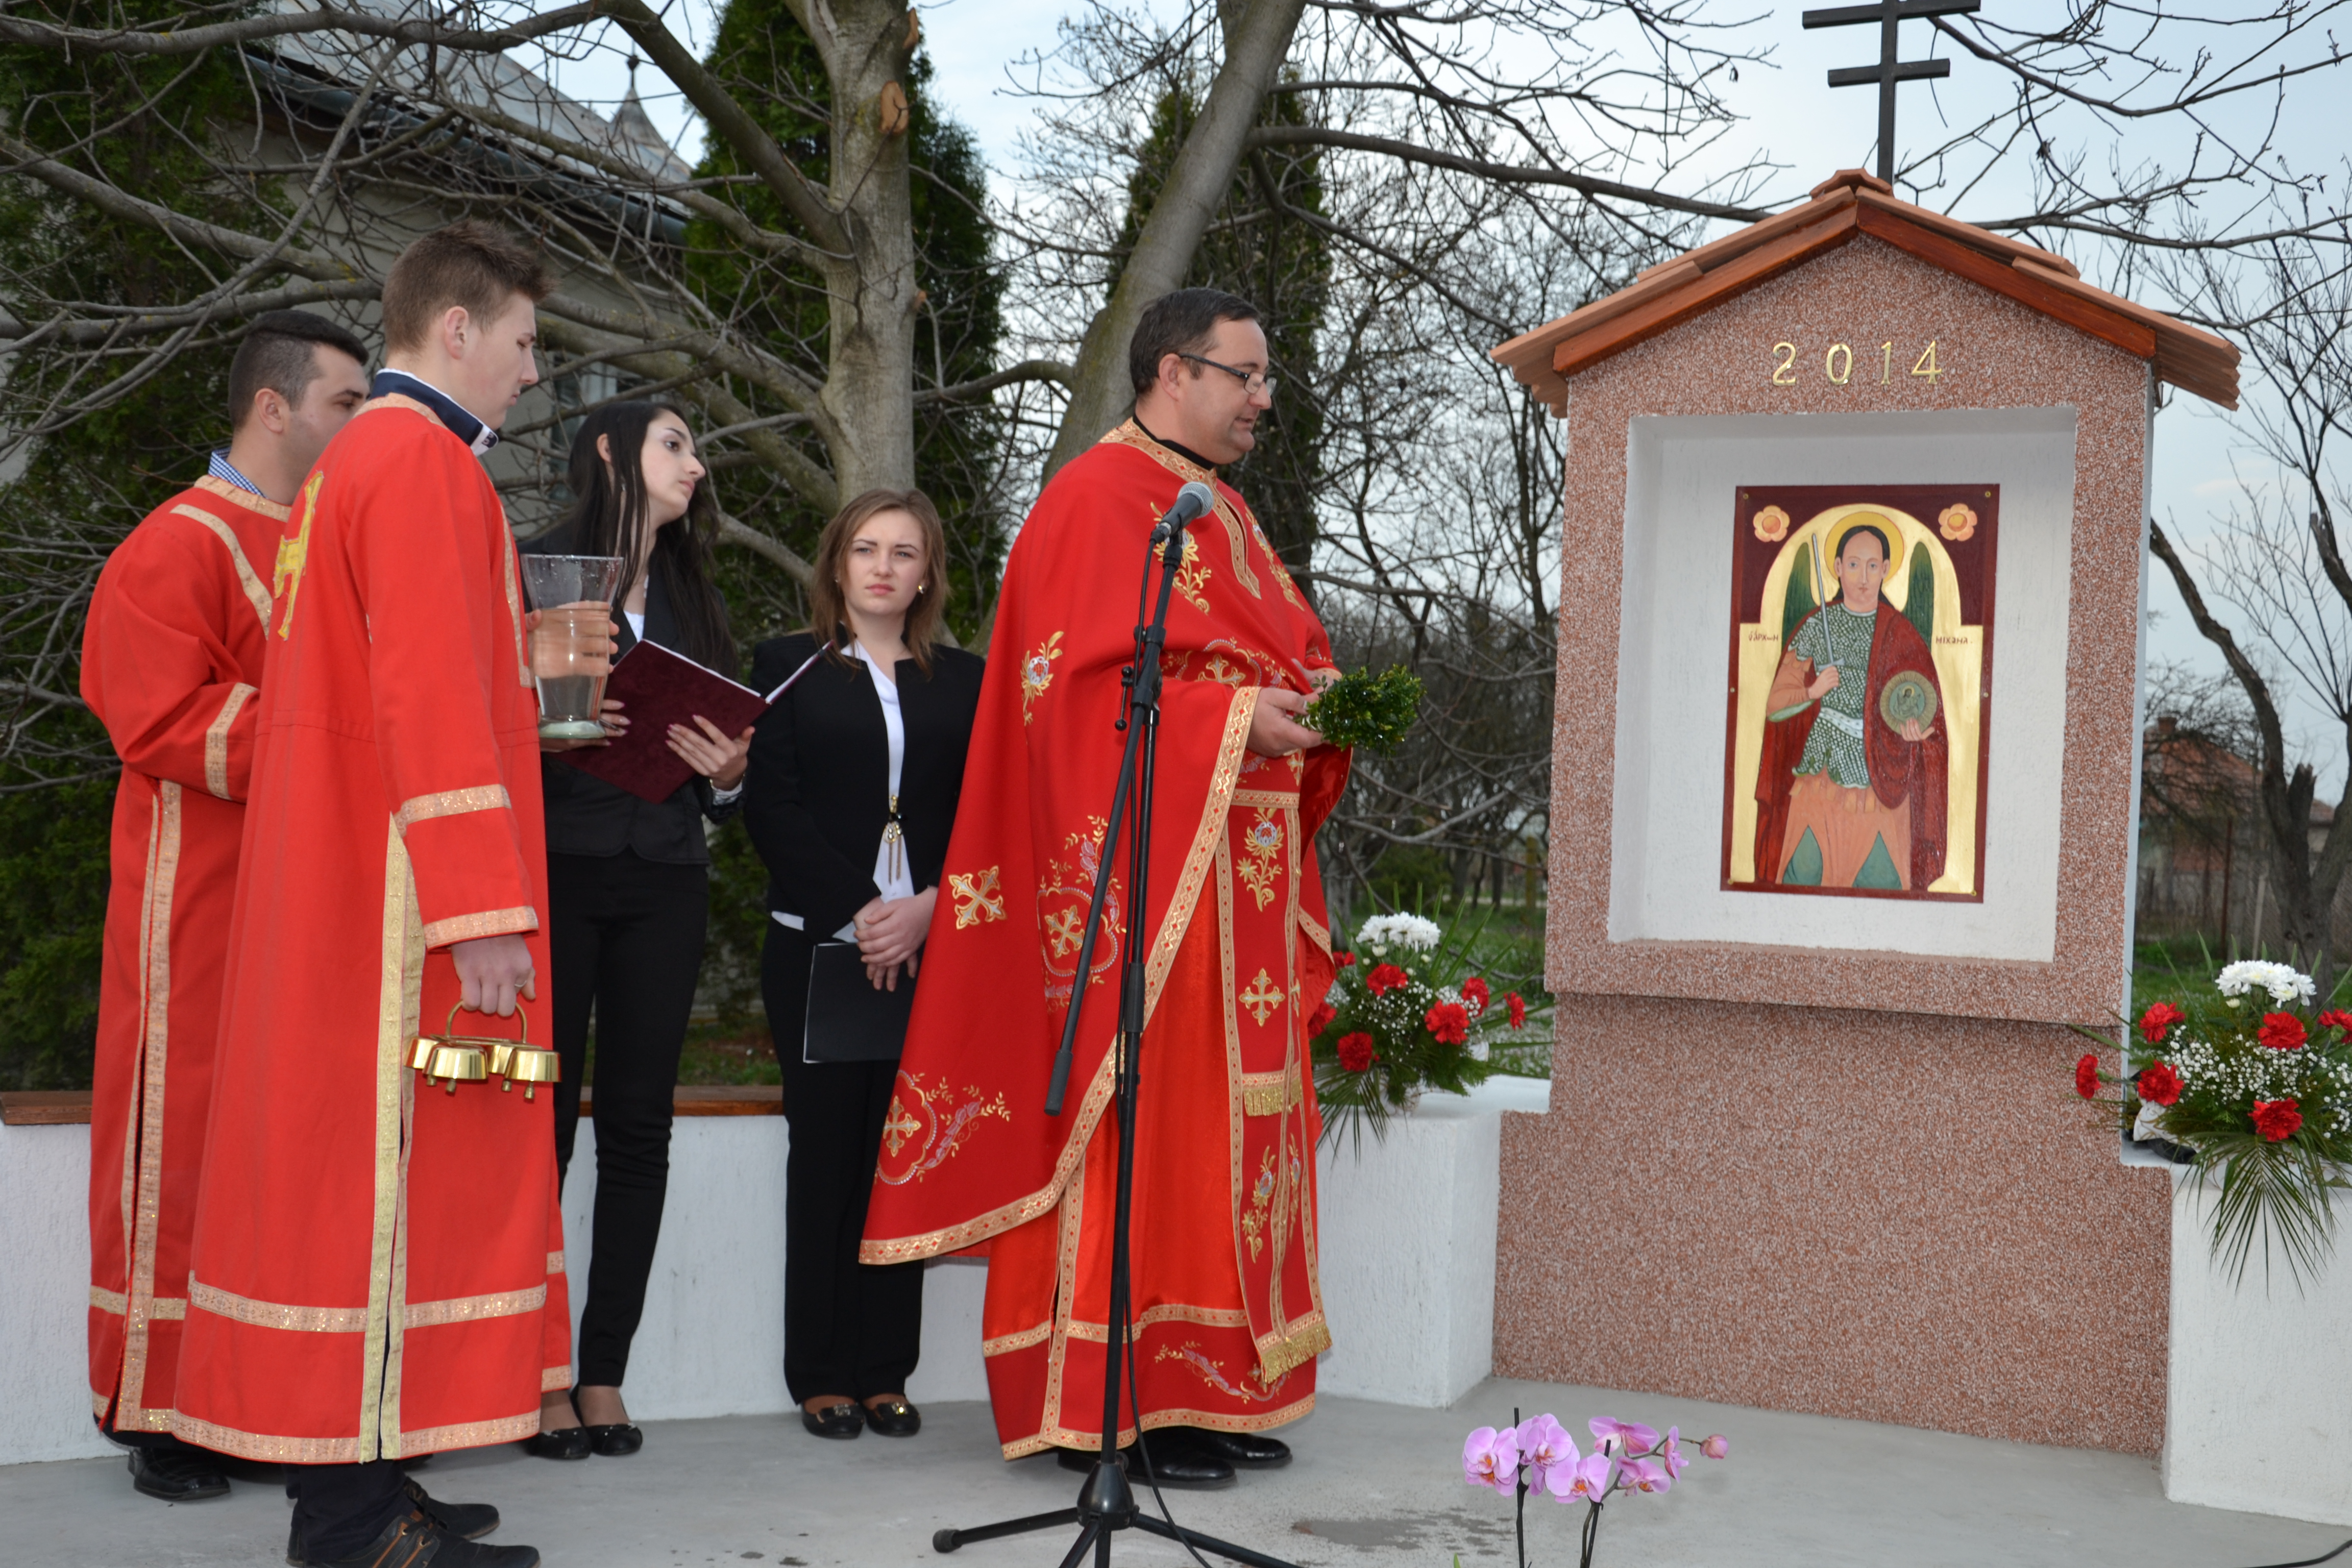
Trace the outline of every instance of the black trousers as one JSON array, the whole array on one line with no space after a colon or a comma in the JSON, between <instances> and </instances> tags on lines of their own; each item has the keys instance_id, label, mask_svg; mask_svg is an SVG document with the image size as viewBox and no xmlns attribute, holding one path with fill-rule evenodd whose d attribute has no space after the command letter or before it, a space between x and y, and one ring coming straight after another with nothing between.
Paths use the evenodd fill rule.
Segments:
<instances>
[{"instance_id":1,"label":"black trousers","mask_svg":"<svg viewBox=\"0 0 2352 1568\"><path fill-rule=\"evenodd\" d=\"M597 1182L591 1263L576 1355L579 1384L617 1386L624 1382L631 1342L640 1319L665 1204L674 1089L708 930L708 868L648 860L625 850L611 858L549 854L553 1008L563 1076L556 1089L556 1141L560 1173L567 1173L575 1141L586 1046L593 1012L597 1045L594 1087Z\"/></svg>"},{"instance_id":2,"label":"black trousers","mask_svg":"<svg viewBox=\"0 0 2352 1568\"><path fill-rule=\"evenodd\" d=\"M294 1500L291 1538L307 1558L327 1562L354 1555L373 1542L385 1527L411 1508L399 1461L381 1459L365 1463L287 1466L288 1491Z\"/></svg>"},{"instance_id":3,"label":"black trousers","mask_svg":"<svg viewBox=\"0 0 2352 1568\"><path fill-rule=\"evenodd\" d=\"M763 951L762 990L783 1079L783 1105L791 1133L787 1169L784 1370L791 1395L798 1403L826 1393L862 1399L902 1392L919 1360L923 1265L920 1261L882 1266L862 1264L857 1257L881 1136L896 1079L896 1062L805 1064L801 1058L812 945L799 933L779 926L771 930Z\"/></svg>"}]
</instances>

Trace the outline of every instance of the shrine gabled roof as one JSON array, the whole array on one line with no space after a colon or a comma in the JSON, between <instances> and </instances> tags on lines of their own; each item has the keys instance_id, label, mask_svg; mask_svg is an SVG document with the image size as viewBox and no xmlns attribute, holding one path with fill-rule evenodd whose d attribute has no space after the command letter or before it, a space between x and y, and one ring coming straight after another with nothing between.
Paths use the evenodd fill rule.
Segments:
<instances>
[{"instance_id":1,"label":"shrine gabled roof","mask_svg":"<svg viewBox=\"0 0 2352 1568\"><path fill-rule=\"evenodd\" d=\"M1490 354L1559 413L1565 413L1569 379L1588 367L1695 317L1770 278L1865 235L2152 363L2157 378L2229 408L2237 407L2239 350L2210 333L2084 282L2074 264L2056 255L1897 199L1885 183L1860 170L1845 170L1813 189L1809 200L1641 273L1632 285L1494 348Z\"/></svg>"}]
</instances>

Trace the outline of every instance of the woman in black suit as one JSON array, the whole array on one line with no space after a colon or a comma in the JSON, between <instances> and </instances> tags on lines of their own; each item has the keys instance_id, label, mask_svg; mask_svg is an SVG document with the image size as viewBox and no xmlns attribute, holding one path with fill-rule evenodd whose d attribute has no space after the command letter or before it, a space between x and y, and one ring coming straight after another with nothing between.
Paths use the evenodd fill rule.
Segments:
<instances>
[{"instance_id":1,"label":"woman in black suit","mask_svg":"<svg viewBox=\"0 0 2352 1568\"><path fill-rule=\"evenodd\" d=\"M543 758L555 1037L563 1069L556 1091L556 1159L566 1173L573 1149L592 1011L597 1043L595 1098L597 1183L589 1278L577 1348L577 1387L547 1394L532 1453L560 1460L634 1453L643 1444L619 1394L643 1303L665 1203L674 1089L706 939L709 858L702 825L731 816L740 803L751 731L730 738L703 720L696 731L673 725L665 740L700 775L653 804L551 756ZM568 477L574 505L560 526L522 546L527 552L619 557L626 563L616 597L617 659L640 639L657 643L731 678L738 658L709 559L718 515L688 428L677 411L648 401L611 404L587 416L572 441ZM605 726L617 734L629 723L620 703L606 701Z\"/></svg>"},{"instance_id":2,"label":"woman in black suit","mask_svg":"<svg viewBox=\"0 0 2352 1568\"><path fill-rule=\"evenodd\" d=\"M788 1159L785 1375L808 1430L822 1436L912 1436L920 1424L904 1389L919 1356L922 1263L870 1267L856 1260L866 1205L896 1075L895 1060L807 1063L803 1042L813 951L823 941L856 942L869 984L892 989L914 984L952 825L981 685L982 659L936 642L947 587L942 529L933 504L919 490L873 489L855 498L829 523L819 542L811 602L814 631L774 639L755 649L754 687L765 692L803 672L755 727L744 819L771 875L762 992L781 1065L791 1141Z\"/></svg>"}]
</instances>

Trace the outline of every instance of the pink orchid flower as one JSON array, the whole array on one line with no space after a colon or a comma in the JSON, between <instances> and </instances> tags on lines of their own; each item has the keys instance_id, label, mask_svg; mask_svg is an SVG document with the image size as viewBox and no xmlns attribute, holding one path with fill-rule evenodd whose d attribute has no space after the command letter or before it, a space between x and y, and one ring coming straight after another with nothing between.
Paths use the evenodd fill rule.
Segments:
<instances>
[{"instance_id":1,"label":"pink orchid flower","mask_svg":"<svg viewBox=\"0 0 2352 1568\"><path fill-rule=\"evenodd\" d=\"M1547 1488L1559 1502L1567 1503L1581 1500L1597 1505L1605 1500L1614 1479L1615 1462L1600 1451L1578 1460L1572 1442L1569 1445L1570 1462L1551 1468L1547 1477Z\"/></svg>"},{"instance_id":2,"label":"pink orchid flower","mask_svg":"<svg viewBox=\"0 0 2352 1568\"><path fill-rule=\"evenodd\" d=\"M1701 1444L1702 1453L1709 1459L1723 1459L1727 1457L1728 1436L1719 1434L1708 1436Z\"/></svg>"},{"instance_id":3,"label":"pink orchid flower","mask_svg":"<svg viewBox=\"0 0 2352 1568\"><path fill-rule=\"evenodd\" d=\"M1562 1465L1575 1465L1580 1453L1569 1432L1549 1414L1544 1414L1520 1424L1514 1435L1519 1461L1528 1468L1528 1485L1531 1492L1544 1489L1551 1469Z\"/></svg>"},{"instance_id":4,"label":"pink orchid flower","mask_svg":"<svg viewBox=\"0 0 2352 1568\"><path fill-rule=\"evenodd\" d=\"M1480 1427L1470 1434L1463 1449L1465 1483L1488 1488L1514 1496L1518 1478L1518 1456L1515 1428Z\"/></svg>"},{"instance_id":5,"label":"pink orchid flower","mask_svg":"<svg viewBox=\"0 0 2352 1568\"><path fill-rule=\"evenodd\" d=\"M1609 1417L1597 1417L1590 1419L1589 1426L1593 1437L1605 1452L1639 1456L1648 1454L1660 1442L1657 1431L1642 1424L1623 1422Z\"/></svg>"},{"instance_id":6,"label":"pink orchid flower","mask_svg":"<svg viewBox=\"0 0 2352 1568\"><path fill-rule=\"evenodd\" d=\"M1664 1494L1675 1484L1665 1467L1647 1458L1633 1458L1625 1461L1620 1471L1619 1483L1624 1489L1654 1494Z\"/></svg>"},{"instance_id":7,"label":"pink orchid flower","mask_svg":"<svg viewBox=\"0 0 2352 1568\"><path fill-rule=\"evenodd\" d=\"M1670 1479L1679 1479L1680 1474L1693 1462L1680 1450L1678 1425L1670 1427L1660 1447L1660 1458Z\"/></svg>"}]
</instances>

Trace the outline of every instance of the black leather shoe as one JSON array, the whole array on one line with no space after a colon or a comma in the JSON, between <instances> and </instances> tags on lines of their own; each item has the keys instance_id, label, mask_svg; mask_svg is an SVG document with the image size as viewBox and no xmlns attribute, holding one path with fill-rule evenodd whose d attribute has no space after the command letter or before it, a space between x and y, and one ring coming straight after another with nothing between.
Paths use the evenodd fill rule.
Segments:
<instances>
[{"instance_id":1,"label":"black leather shoe","mask_svg":"<svg viewBox=\"0 0 2352 1568\"><path fill-rule=\"evenodd\" d=\"M845 1402L824 1407L819 1413L812 1414L803 1405L801 1414L805 1429L817 1436L836 1439L853 1439L864 1430L865 1421L860 1406L854 1403Z\"/></svg>"},{"instance_id":2,"label":"black leather shoe","mask_svg":"<svg viewBox=\"0 0 2352 1568\"><path fill-rule=\"evenodd\" d=\"M188 1502L215 1499L228 1495L231 1487L212 1454L185 1447L167 1448L133 1448L129 1452L128 1468L137 1492L169 1502Z\"/></svg>"},{"instance_id":3,"label":"black leather shoe","mask_svg":"<svg viewBox=\"0 0 2352 1568\"><path fill-rule=\"evenodd\" d=\"M921 1414L903 1398L893 1398L861 1406L866 1422L877 1435L894 1437L910 1437L921 1429Z\"/></svg>"},{"instance_id":4,"label":"black leather shoe","mask_svg":"<svg viewBox=\"0 0 2352 1568\"><path fill-rule=\"evenodd\" d=\"M587 1458L593 1451L588 1430L583 1426L537 1433L523 1442L526 1450L536 1457L558 1460L575 1460Z\"/></svg>"},{"instance_id":5,"label":"black leather shoe","mask_svg":"<svg viewBox=\"0 0 2352 1568\"><path fill-rule=\"evenodd\" d=\"M444 1531L472 1541L494 1531L501 1521L497 1508L489 1504L445 1502L433 1499L416 1480L407 1478L403 1484L407 1497L427 1523Z\"/></svg>"},{"instance_id":6,"label":"black leather shoe","mask_svg":"<svg viewBox=\"0 0 2352 1568\"><path fill-rule=\"evenodd\" d=\"M1180 1429L1166 1429L1147 1435L1151 1461L1147 1465L1139 1447L1119 1449L1120 1459L1131 1479L1138 1486L1155 1483L1161 1488L1207 1489L1229 1485L1236 1479L1233 1465L1188 1443ZM1066 1468L1083 1473L1092 1471L1100 1451L1066 1449L1057 1449L1058 1462Z\"/></svg>"},{"instance_id":7,"label":"black leather shoe","mask_svg":"<svg viewBox=\"0 0 2352 1568\"><path fill-rule=\"evenodd\" d=\"M1192 1447L1240 1468L1272 1468L1287 1465L1293 1458L1287 1445L1276 1439L1256 1433L1229 1432L1195 1427L1183 1428L1185 1437Z\"/></svg>"},{"instance_id":8,"label":"black leather shoe","mask_svg":"<svg viewBox=\"0 0 2352 1568\"><path fill-rule=\"evenodd\" d=\"M434 1526L414 1510L390 1524L371 1544L347 1556L329 1560L289 1548L288 1561L297 1568L537 1568L541 1559L534 1547L518 1545L489 1546L476 1543Z\"/></svg>"},{"instance_id":9,"label":"black leather shoe","mask_svg":"<svg viewBox=\"0 0 2352 1568\"><path fill-rule=\"evenodd\" d=\"M638 1426L625 1424L590 1425L585 1427L593 1452L603 1457L625 1457L638 1452L643 1445L643 1434Z\"/></svg>"}]
</instances>

